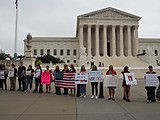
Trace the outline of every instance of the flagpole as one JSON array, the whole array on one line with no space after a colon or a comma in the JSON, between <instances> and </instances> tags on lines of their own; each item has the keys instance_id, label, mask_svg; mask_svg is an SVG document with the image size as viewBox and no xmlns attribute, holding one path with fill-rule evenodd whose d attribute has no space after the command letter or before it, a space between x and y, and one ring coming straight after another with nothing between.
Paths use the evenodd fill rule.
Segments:
<instances>
[{"instance_id":1,"label":"flagpole","mask_svg":"<svg viewBox=\"0 0 160 120\"><path fill-rule=\"evenodd\" d=\"M18 0L16 0L15 5L16 3L16 13L15 26L15 39L14 52L14 60L18 59L17 58L17 35L18 21Z\"/></svg>"}]
</instances>

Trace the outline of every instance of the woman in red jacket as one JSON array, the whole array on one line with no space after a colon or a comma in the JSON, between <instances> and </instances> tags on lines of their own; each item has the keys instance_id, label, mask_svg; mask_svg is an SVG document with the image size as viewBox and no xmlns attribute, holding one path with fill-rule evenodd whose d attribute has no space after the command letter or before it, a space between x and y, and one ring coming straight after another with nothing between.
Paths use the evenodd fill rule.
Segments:
<instances>
[{"instance_id":1,"label":"woman in red jacket","mask_svg":"<svg viewBox=\"0 0 160 120\"><path fill-rule=\"evenodd\" d=\"M107 100L114 100L115 90L116 87L114 87L110 86L109 88L108 86L109 91L109 95L111 97ZM113 66L111 65L110 64L109 69L106 73L106 75L117 75L116 71L113 70Z\"/></svg>"}]
</instances>

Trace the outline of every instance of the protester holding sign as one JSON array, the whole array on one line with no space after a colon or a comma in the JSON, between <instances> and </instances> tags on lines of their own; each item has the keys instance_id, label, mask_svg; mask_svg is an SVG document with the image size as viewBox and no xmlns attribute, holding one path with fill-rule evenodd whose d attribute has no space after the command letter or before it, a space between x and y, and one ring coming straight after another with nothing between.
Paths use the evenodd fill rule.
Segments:
<instances>
[{"instance_id":1,"label":"protester holding sign","mask_svg":"<svg viewBox=\"0 0 160 120\"><path fill-rule=\"evenodd\" d=\"M56 90L55 94L60 95L61 95L61 89L59 85L59 82L58 81L63 79L63 74L60 70L59 66L57 65L55 68L54 72L55 86L55 92Z\"/></svg>"},{"instance_id":2,"label":"protester holding sign","mask_svg":"<svg viewBox=\"0 0 160 120\"><path fill-rule=\"evenodd\" d=\"M46 84L46 93L50 93L51 89L51 84L50 86L51 80L51 76L52 72L53 71L49 70L49 66L46 66L46 70L43 72L49 73L50 77L49 75L50 79L49 84Z\"/></svg>"},{"instance_id":3,"label":"protester holding sign","mask_svg":"<svg viewBox=\"0 0 160 120\"><path fill-rule=\"evenodd\" d=\"M17 72L17 68L15 68L15 64L12 63L12 68L9 69L8 76L10 79L10 91L15 91L16 87L16 80Z\"/></svg>"},{"instance_id":4,"label":"protester holding sign","mask_svg":"<svg viewBox=\"0 0 160 120\"><path fill-rule=\"evenodd\" d=\"M86 98L86 84L80 84L80 97L82 97ZM84 73L86 72L85 66L83 64L81 67L81 71L79 72Z\"/></svg>"},{"instance_id":5,"label":"protester holding sign","mask_svg":"<svg viewBox=\"0 0 160 120\"><path fill-rule=\"evenodd\" d=\"M71 70L70 68L70 73L76 73L76 69L75 69L73 64L70 65ZM71 90L71 94L68 95L70 96L75 96L75 87L73 90L71 87L70 92ZM72 92L73 92L73 93L72 94Z\"/></svg>"},{"instance_id":6,"label":"protester holding sign","mask_svg":"<svg viewBox=\"0 0 160 120\"><path fill-rule=\"evenodd\" d=\"M3 88L3 84L4 82L5 90L7 90L7 85L6 80L8 76L8 72L6 68L5 69L5 65L2 65L1 70L2 73L4 73L4 78L2 74L2 76L1 80L2 78L2 90Z\"/></svg>"},{"instance_id":7,"label":"protester holding sign","mask_svg":"<svg viewBox=\"0 0 160 120\"><path fill-rule=\"evenodd\" d=\"M98 99L98 82L91 82L92 90L92 96L91 97L93 100L94 96L94 88L96 92L95 95L95 99ZM97 67L98 66L94 65L93 64L92 71L97 71Z\"/></svg>"},{"instance_id":8,"label":"protester holding sign","mask_svg":"<svg viewBox=\"0 0 160 120\"><path fill-rule=\"evenodd\" d=\"M32 65L29 65L27 70L26 70L25 83L25 92L29 91L28 90L28 86L30 86L29 92L30 90L31 92L32 87L32 83L34 74L34 70L32 69Z\"/></svg>"},{"instance_id":9,"label":"protester holding sign","mask_svg":"<svg viewBox=\"0 0 160 120\"><path fill-rule=\"evenodd\" d=\"M114 86L110 86L108 87L109 91L109 95L111 97L107 100L114 100L115 90L116 87ZM106 75L113 75L111 76L117 75L116 71L114 69L113 71L113 66L111 65L110 64L109 69L106 73Z\"/></svg>"},{"instance_id":10,"label":"protester holding sign","mask_svg":"<svg viewBox=\"0 0 160 120\"><path fill-rule=\"evenodd\" d=\"M123 79L122 86L124 89L123 101L124 100L126 100L126 102L130 102L130 86L132 85L127 85L126 82L124 73L131 73L129 71L129 67L127 66L125 66L123 71L121 72L123 76Z\"/></svg>"},{"instance_id":11,"label":"protester holding sign","mask_svg":"<svg viewBox=\"0 0 160 120\"><path fill-rule=\"evenodd\" d=\"M69 73L70 72L68 68L68 65L66 64L65 63L64 68L62 71L64 73ZM68 95L68 88L64 88L64 92L63 95Z\"/></svg>"},{"instance_id":12,"label":"protester holding sign","mask_svg":"<svg viewBox=\"0 0 160 120\"><path fill-rule=\"evenodd\" d=\"M156 87L154 86L146 86L145 88L147 91L147 103L151 103L156 101L155 96L155 91ZM147 74L155 74L157 73L153 71L153 67L151 66L148 67L149 71L147 72L145 73Z\"/></svg>"},{"instance_id":13,"label":"protester holding sign","mask_svg":"<svg viewBox=\"0 0 160 120\"><path fill-rule=\"evenodd\" d=\"M36 65L35 74L34 73L35 83L35 88L33 92L33 93L37 93L38 91L38 86L39 88L39 93L43 93L43 87L41 83L41 76L42 70L40 66L41 65ZM40 88L39 86L40 84Z\"/></svg>"}]
</instances>

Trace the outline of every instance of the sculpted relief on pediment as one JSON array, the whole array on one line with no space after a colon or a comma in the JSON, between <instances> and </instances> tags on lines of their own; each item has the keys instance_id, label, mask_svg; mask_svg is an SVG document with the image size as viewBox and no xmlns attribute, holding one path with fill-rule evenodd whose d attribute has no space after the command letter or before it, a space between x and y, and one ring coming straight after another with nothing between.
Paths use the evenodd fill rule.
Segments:
<instances>
[{"instance_id":1,"label":"sculpted relief on pediment","mask_svg":"<svg viewBox=\"0 0 160 120\"><path fill-rule=\"evenodd\" d=\"M104 18L102 17L106 18L104 17L109 18L131 18L131 17L120 13L109 10L108 11L104 11L90 15L88 15L88 17L101 17ZM87 17L87 16L86 16L86 17Z\"/></svg>"}]
</instances>

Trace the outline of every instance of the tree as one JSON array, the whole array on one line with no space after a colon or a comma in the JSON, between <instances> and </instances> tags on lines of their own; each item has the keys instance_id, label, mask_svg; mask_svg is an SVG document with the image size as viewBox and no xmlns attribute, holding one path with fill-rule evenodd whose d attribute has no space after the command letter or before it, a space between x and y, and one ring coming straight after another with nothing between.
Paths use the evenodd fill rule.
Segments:
<instances>
[{"instance_id":1,"label":"tree","mask_svg":"<svg viewBox=\"0 0 160 120\"><path fill-rule=\"evenodd\" d=\"M4 53L0 53L0 60L5 60L6 58L6 54Z\"/></svg>"},{"instance_id":2,"label":"tree","mask_svg":"<svg viewBox=\"0 0 160 120\"><path fill-rule=\"evenodd\" d=\"M56 63L63 63L62 59L61 61L60 58L57 58L53 56L49 55L45 55L41 57L37 57L36 63L38 60L41 60L42 63L48 63L52 62L53 64Z\"/></svg>"},{"instance_id":3,"label":"tree","mask_svg":"<svg viewBox=\"0 0 160 120\"><path fill-rule=\"evenodd\" d=\"M41 65L42 63L43 62L39 59L40 60L36 60L36 65Z\"/></svg>"}]
</instances>

